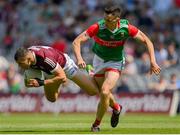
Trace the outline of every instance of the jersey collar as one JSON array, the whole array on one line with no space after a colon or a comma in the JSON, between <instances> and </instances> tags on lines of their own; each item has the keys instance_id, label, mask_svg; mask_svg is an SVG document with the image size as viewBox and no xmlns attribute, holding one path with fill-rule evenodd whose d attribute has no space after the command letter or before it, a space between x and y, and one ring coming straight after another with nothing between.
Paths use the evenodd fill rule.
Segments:
<instances>
[{"instance_id":1,"label":"jersey collar","mask_svg":"<svg viewBox=\"0 0 180 135\"><path fill-rule=\"evenodd\" d=\"M113 33L117 32L117 31L120 27L120 18L117 23L117 25L115 29L113 31L107 28L107 29Z\"/></svg>"}]
</instances>

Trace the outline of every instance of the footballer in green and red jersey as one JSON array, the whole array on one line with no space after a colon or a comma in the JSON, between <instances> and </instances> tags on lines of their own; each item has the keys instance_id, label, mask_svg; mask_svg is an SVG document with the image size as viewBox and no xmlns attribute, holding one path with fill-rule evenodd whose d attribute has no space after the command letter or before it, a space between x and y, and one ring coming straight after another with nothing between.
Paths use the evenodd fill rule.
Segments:
<instances>
[{"instance_id":1,"label":"footballer in green and red jersey","mask_svg":"<svg viewBox=\"0 0 180 135\"><path fill-rule=\"evenodd\" d=\"M86 68L86 63L83 59L81 52L81 45L89 39L93 39L95 42L92 49L95 54L94 61L93 59L93 64L95 71L94 80L97 84L99 88L99 94L100 100L97 109L96 118L93 124L92 123L91 131L96 132L100 131L100 124L103 117L109 106L113 109L111 119L111 125L113 128L117 126L119 122L119 117L123 106L119 104L115 99L112 93L112 91L115 87L118 81L121 76L121 71L124 67L125 60L124 51L124 45L126 40L130 37L137 39L143 43L146 46L149 53L150 61L150 73L154 73L159 76L161 70L159 66L157 65L154 53L154 49L153 44L147 36L143 32L139 30L134 26L128 23L127 19L120 19L121 13L121 8L116 5L112 5L108 4L104 9L104 19L103 19L89 27L89 28L80 34L73 42L73 48L77 62L79 68Z\"/></svg>"},{"instance_id":2,"label":"footballer in green and red jersey","mask_svg":"<svg viewBox=\"0 0 180 135\"><path fill-rule=\"evenodd\" d=\"M128 23L128 20L124 19L119 19L117 25L116 29L115 29L112 31L106 27L104 18L98 22L90 26L86 31L87 35L95 41L94 45L93 46L93 51L95 54L94 60L93 61L93 65L95 69L96 76L100 75L100 71L103 72L103 70L111 70L118 71L123 69L124 67L125 60L124 51L124 45L126 41L129 37L135 37L138 32L138 29L134 26Z\"/></svg>"}]
</instances>

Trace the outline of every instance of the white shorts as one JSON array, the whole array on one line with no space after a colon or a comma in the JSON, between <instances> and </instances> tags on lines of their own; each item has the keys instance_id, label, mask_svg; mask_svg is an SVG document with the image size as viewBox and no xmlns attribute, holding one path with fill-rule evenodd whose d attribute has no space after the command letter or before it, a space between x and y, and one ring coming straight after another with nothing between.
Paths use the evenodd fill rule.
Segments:
<instances>
[{"instance_id":1,"label":"white shorts","mask_svg":"<svg viewBox=\"0 0 180 135\"><path fill-rule=\"evenodd\" d=\"M66 63L63 69L68 79L70 79L74 77L76 75L78 68L72 59L66 54L64 54L64 55L66 59ZM33 69L27 69L29 70L25 70L24 75L25 79L31 79L35 78L44 79L49 79L54 77L54 75L47 74L47 73L41 70Z\"/></svg>"},{"instance_id":2,"label":"white shorts","mask_svg":"<svg viewBox=\"0 0 180 135\"><path fill-rule=\"evenodd\" d=\"M63 69L68 79L69 78L70 79L74 77L76 74L78 70L78 68L72 59L66 54L64 54L64 55L66 59L66 63Z\"/></svg>"},{"instance_id":3,"label":"white shorts","mask_svg":"<svg viewBox=\"0 0 180 135\"><path fill-rule=\"evenodd\" d=\"M112 61L104 62L104 60L98 56L96 55L95 54L93 61L93 65L95 74L105 74L103 73L107 70L105 69L114 69L120 71L124 69L125 64L125 60L119 61Z\"/></svg>"}]
</instances>

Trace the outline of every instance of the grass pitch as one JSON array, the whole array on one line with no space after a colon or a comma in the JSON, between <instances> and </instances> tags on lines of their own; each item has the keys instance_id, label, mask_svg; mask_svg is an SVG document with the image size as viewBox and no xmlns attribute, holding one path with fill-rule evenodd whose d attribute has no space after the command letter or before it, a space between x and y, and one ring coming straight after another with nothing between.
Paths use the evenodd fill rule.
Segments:
<instances>
[{"instance_id":1,"label":"grass pitch","mask_svg":"<svg viewBox=\"0 0 180 135\"><path fill-rule=\"evenodd\" d=\"M0 134L15 134L13 133L20 134L91 134L90 129L91 125L94 120L95 116L95 114L84 114L76 113L70 114L60 113L59 115L47 114L2 114L1 112L0 117ZM167 116L163 115L141 115L143 114L135 115L129 115L121 116L119 126L113 129L110 125L110 115L106 114L102 122L101 127L101 131L95 134L151 134L155 134L153 133L160 134L179 134L180 132L180 116L172 117Z\"/></svg>"}]
</instances>

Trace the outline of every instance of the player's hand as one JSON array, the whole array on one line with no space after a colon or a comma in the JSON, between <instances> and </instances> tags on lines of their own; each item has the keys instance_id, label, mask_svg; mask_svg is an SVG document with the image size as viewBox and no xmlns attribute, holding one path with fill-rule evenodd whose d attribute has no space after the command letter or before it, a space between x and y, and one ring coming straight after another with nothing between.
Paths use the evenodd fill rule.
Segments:
<instances>
[{"instance_id":1,"label":"player's hand","mask_svg":"<svg viewBox=\"0 0 180 135\"><path fill-rule=\"evenodd\" d=\"M40 87L40 86L37 80L35 79L30 79L28 80L26 85L28 86L26 87Z\"/></svg>"},{"instance_id":2,"label":"player's hand","mask_svg":"<svg viewBox=\"0 0 180 135\"><path fill-rule=\"evenodd\" d=\"M153 73L157 75L159 75L161 71L161 69L158 65L157 63L152 63L151 66L150 73L152 76L152 72Z\"/></svg>"},{"instance_id":3,"label":"player's hand","mask_svg":"<svg viewBox=\"0 0 180 135\"><path fill-rule=\"evenodd\" d=\"M82 59L80 59L80 61L79 59L77 63L79 68L83 68L83 70L86 66L86 64L84 60Z\"/></svg>"}]
</instances>

